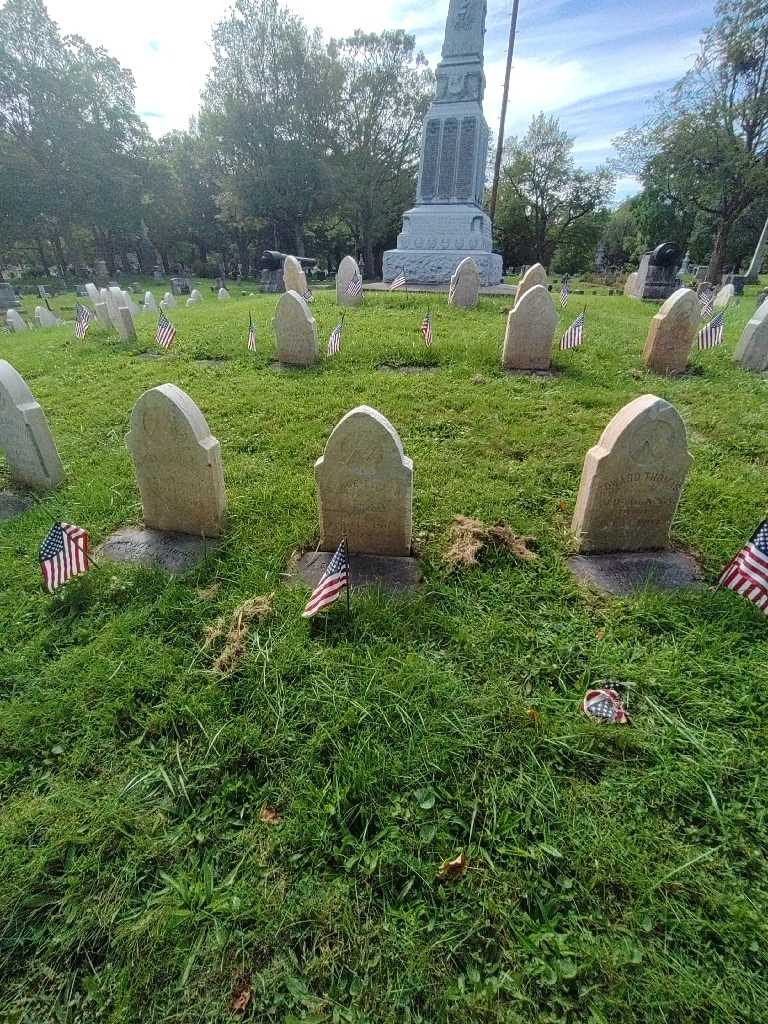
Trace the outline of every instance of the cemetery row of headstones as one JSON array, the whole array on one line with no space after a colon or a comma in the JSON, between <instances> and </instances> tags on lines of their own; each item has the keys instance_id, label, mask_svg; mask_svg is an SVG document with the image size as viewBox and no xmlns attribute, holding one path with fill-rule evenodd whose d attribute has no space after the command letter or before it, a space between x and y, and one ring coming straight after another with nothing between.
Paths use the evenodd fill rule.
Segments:
<instances>
[{"instance_id":1,"label":"cemetery row of headstones","mask_svg":"<svg viewBox=\"0 0 768 1024\"><path fill-rule=\"evenodd\" d=\"M585 554L663 549L669 545L670 528L691 461L683 421L672 405L657 396L645 395L630 402L613 417L595 446L586 455L572 525L577 550ZM207 543L221 537L226 527L226 499L220 446L195 402L176 385L166 384L144 392L133 407L126 442L132 457L142 504L145 533L150 534L152 552L157 555L157 534L172 540L178 536ZM393 425L377 410L361 405L345 415L331 433L324 452L315 465L322 551L333 551L344 537L352 554L406 558L411 554L413 466ZM65 473L44 415L22 377L9 363L0 360L0 448L4 452L13 485L40 493L52 490L62 482ZM102 551L118 560L147 560L147 549L134 539L126 546L124 534L107 541ZM173 569L177 563L160 558L159 563Z\"/></svg>"}]
</instances>

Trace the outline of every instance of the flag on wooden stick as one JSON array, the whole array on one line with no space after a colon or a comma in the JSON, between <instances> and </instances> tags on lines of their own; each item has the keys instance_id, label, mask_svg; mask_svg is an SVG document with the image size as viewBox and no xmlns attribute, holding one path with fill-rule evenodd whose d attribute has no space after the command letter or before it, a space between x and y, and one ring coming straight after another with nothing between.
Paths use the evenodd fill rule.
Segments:
<instances>
[{"instance_id":1,"label":"flag on wooden stick","mask_svg":"<svg viewBox=\"0 0 768 1024\"><path fill-rule=\"evenodd\" d=\"M350 572L346 538L343 538L329 564L311 595L308 602L303 611L302 616L308 618L335 601L346 588L348 600L349 598Z\"/></svg>"},{"instance_id":2,"label":"flag on wooden stick","mask_svg":"<svg viewBox=\"0 0 768 1024\"><path fill-rule=\"evenodd\" d=\"M764 520L747 543L730 562L721 575L717 585L731 590L745 597L762 610L764 614L768 614L768 520Z\"/></svg>"},{"instance_id":3,"label":"flag on wooden stick","mask_svg":"<svg viewBox=\"0 0 768 1024\"><path fill-rule=\"evenodd\" d=\"M39 556L44 588L51 594L74 576L86 573L89 568L88 542L90 537L85 530L71 524L60 522L54 524L40 547Z\"/></svg>"}]
</instances>

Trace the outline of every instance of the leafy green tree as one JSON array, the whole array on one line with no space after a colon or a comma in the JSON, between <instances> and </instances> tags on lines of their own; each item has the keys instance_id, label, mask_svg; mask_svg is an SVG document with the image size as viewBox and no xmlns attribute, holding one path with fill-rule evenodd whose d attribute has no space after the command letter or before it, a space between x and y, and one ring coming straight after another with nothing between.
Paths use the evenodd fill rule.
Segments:
<instances>
[{"instance_id":1,"label":"leafy green tree","mask_svg":"<svg viewBox=\"0 0 768 1024\"><path fill-rule=\"evenodd\" d=\"M710 282L718 282L728 258L729 240L735 224L756 199L768 193L768 1L759 0L718 0L715 6L715 24L703 35L699 54L692 68L674 88L659 100L657 113L647 124L630 130L616 142L626 167L639 173L647 189L665 197L671 208L692 207L712 223L712 242L708 276Z\"/></svg>"},{"instance_id":2,"label":"leafy green tree","mask_svg":"<svg viewBox=\"0 0 768 1024\"><path fill-rule=\"evenodd\" d=\"M542 113L534 117L525 136L520 139L513 137L506 141L497 209L497 234L505 251L507 247L506 236L512 226L518 224L521 212L526 222L529 245L529 260L536 260L548 266L556 249L567 246L569 235L575 233L580 221L607 207L613 193L614 175L608 167L601 167L590 173L576 167L572 156L573 140L560 126L557 118Z\"/></svg>"}]
</instances>

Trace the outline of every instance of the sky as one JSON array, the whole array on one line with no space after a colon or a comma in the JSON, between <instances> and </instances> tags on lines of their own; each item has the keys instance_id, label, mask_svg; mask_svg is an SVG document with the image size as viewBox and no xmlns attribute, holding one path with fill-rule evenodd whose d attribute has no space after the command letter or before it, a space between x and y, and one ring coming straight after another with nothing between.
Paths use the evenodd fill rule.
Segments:
<instances>
[{"instance_id":1,"label":"sky","mask_svg":"<svg viewBox=\"0 0 768 1024\"><path fill-rule=\"evenodd\" d=\"M712 22L712 0L520 0L517 33L505 135L523 134L532 116L540 111L555 115L575 140L574 157L583 168L592 169L613 154L611 139L648 116L653 96L672 85L690 65L703 30ZM186 128L196 109L210 63L210 29L230 5L209 0L46 0L49 13L65 33L78 33L95 45L102 45L135 75L137 109L156 138L169 130ZM385 0L361 6L358 0L327 0L321 9L316 0L282 0L313 26L319 23L326 37L348 35L356 28L372 31L401 27L412 33L433 68L438 63L449 1ZM494 136L498 130L512 0L489 0L484 62L487 81L484 111ZM617 200L637 191L637 183L630 177L617 182Z\"/></svg>"}]
</instances>

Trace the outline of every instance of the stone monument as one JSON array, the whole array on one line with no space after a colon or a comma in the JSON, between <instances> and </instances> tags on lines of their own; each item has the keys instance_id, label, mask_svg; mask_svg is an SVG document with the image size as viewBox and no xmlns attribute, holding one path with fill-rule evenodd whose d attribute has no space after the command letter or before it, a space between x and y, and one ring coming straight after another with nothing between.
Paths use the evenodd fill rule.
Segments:
<instances>
[{"instance_id":1,"label":"stone monument","mask_svg":"<svg viewBox=\"0 0 768 1024\"><path fill-rule=\"evenodd\" d=\"M421 153L415 206L404 214L396 249L384 253L383 280L391 283L402 271L410 284L447 283L460 262L468 256L475 258L483 285L497 285L502 279L502 257L492 252L492 228L490 219L482 208L488 147L488 129L482 110L485 82L483 67L483 50L487 7L486 0L450 0L441 60L436 69L436 93L425 119L421 143Z\"/></svg>"},{"instance_id":2,"label":"stone monument","mask_svg":"<svg viewBox=\"0 0 768 1024\"><path fill-rule=\"evenodd\" d=\"M651 300L665 300L681 286L678 271L681 257L679 247L673 243L667 242L659 245L652 251L642 256L634 287L634 297Z\"/></svg>"},{"instance_id":3,"label":"stone monument","mask_svg":"<svg viewBox=\"0 0 768 1024\"><path fill-rule=\"evenodd\" d=\"M768 299L761 304L747 324L737 345L733 357L735 362L744 369L753 371L762 372L768 369Z\"/></svg>"},{"instance_id":4,"label":"stone monument","mask_svg":"<svg viewBox=\"0 0 768 1024\"><path fill-rule=\"evenodd\" d=\"M6 360L0 360L0 448L4 453L12 483L39 492L50 491L60 484L64 477L64 470L41 407L35 400L22 376ZM0 518L2 518L2 503L0 503Z\"/></svg>"}]
</instances>

